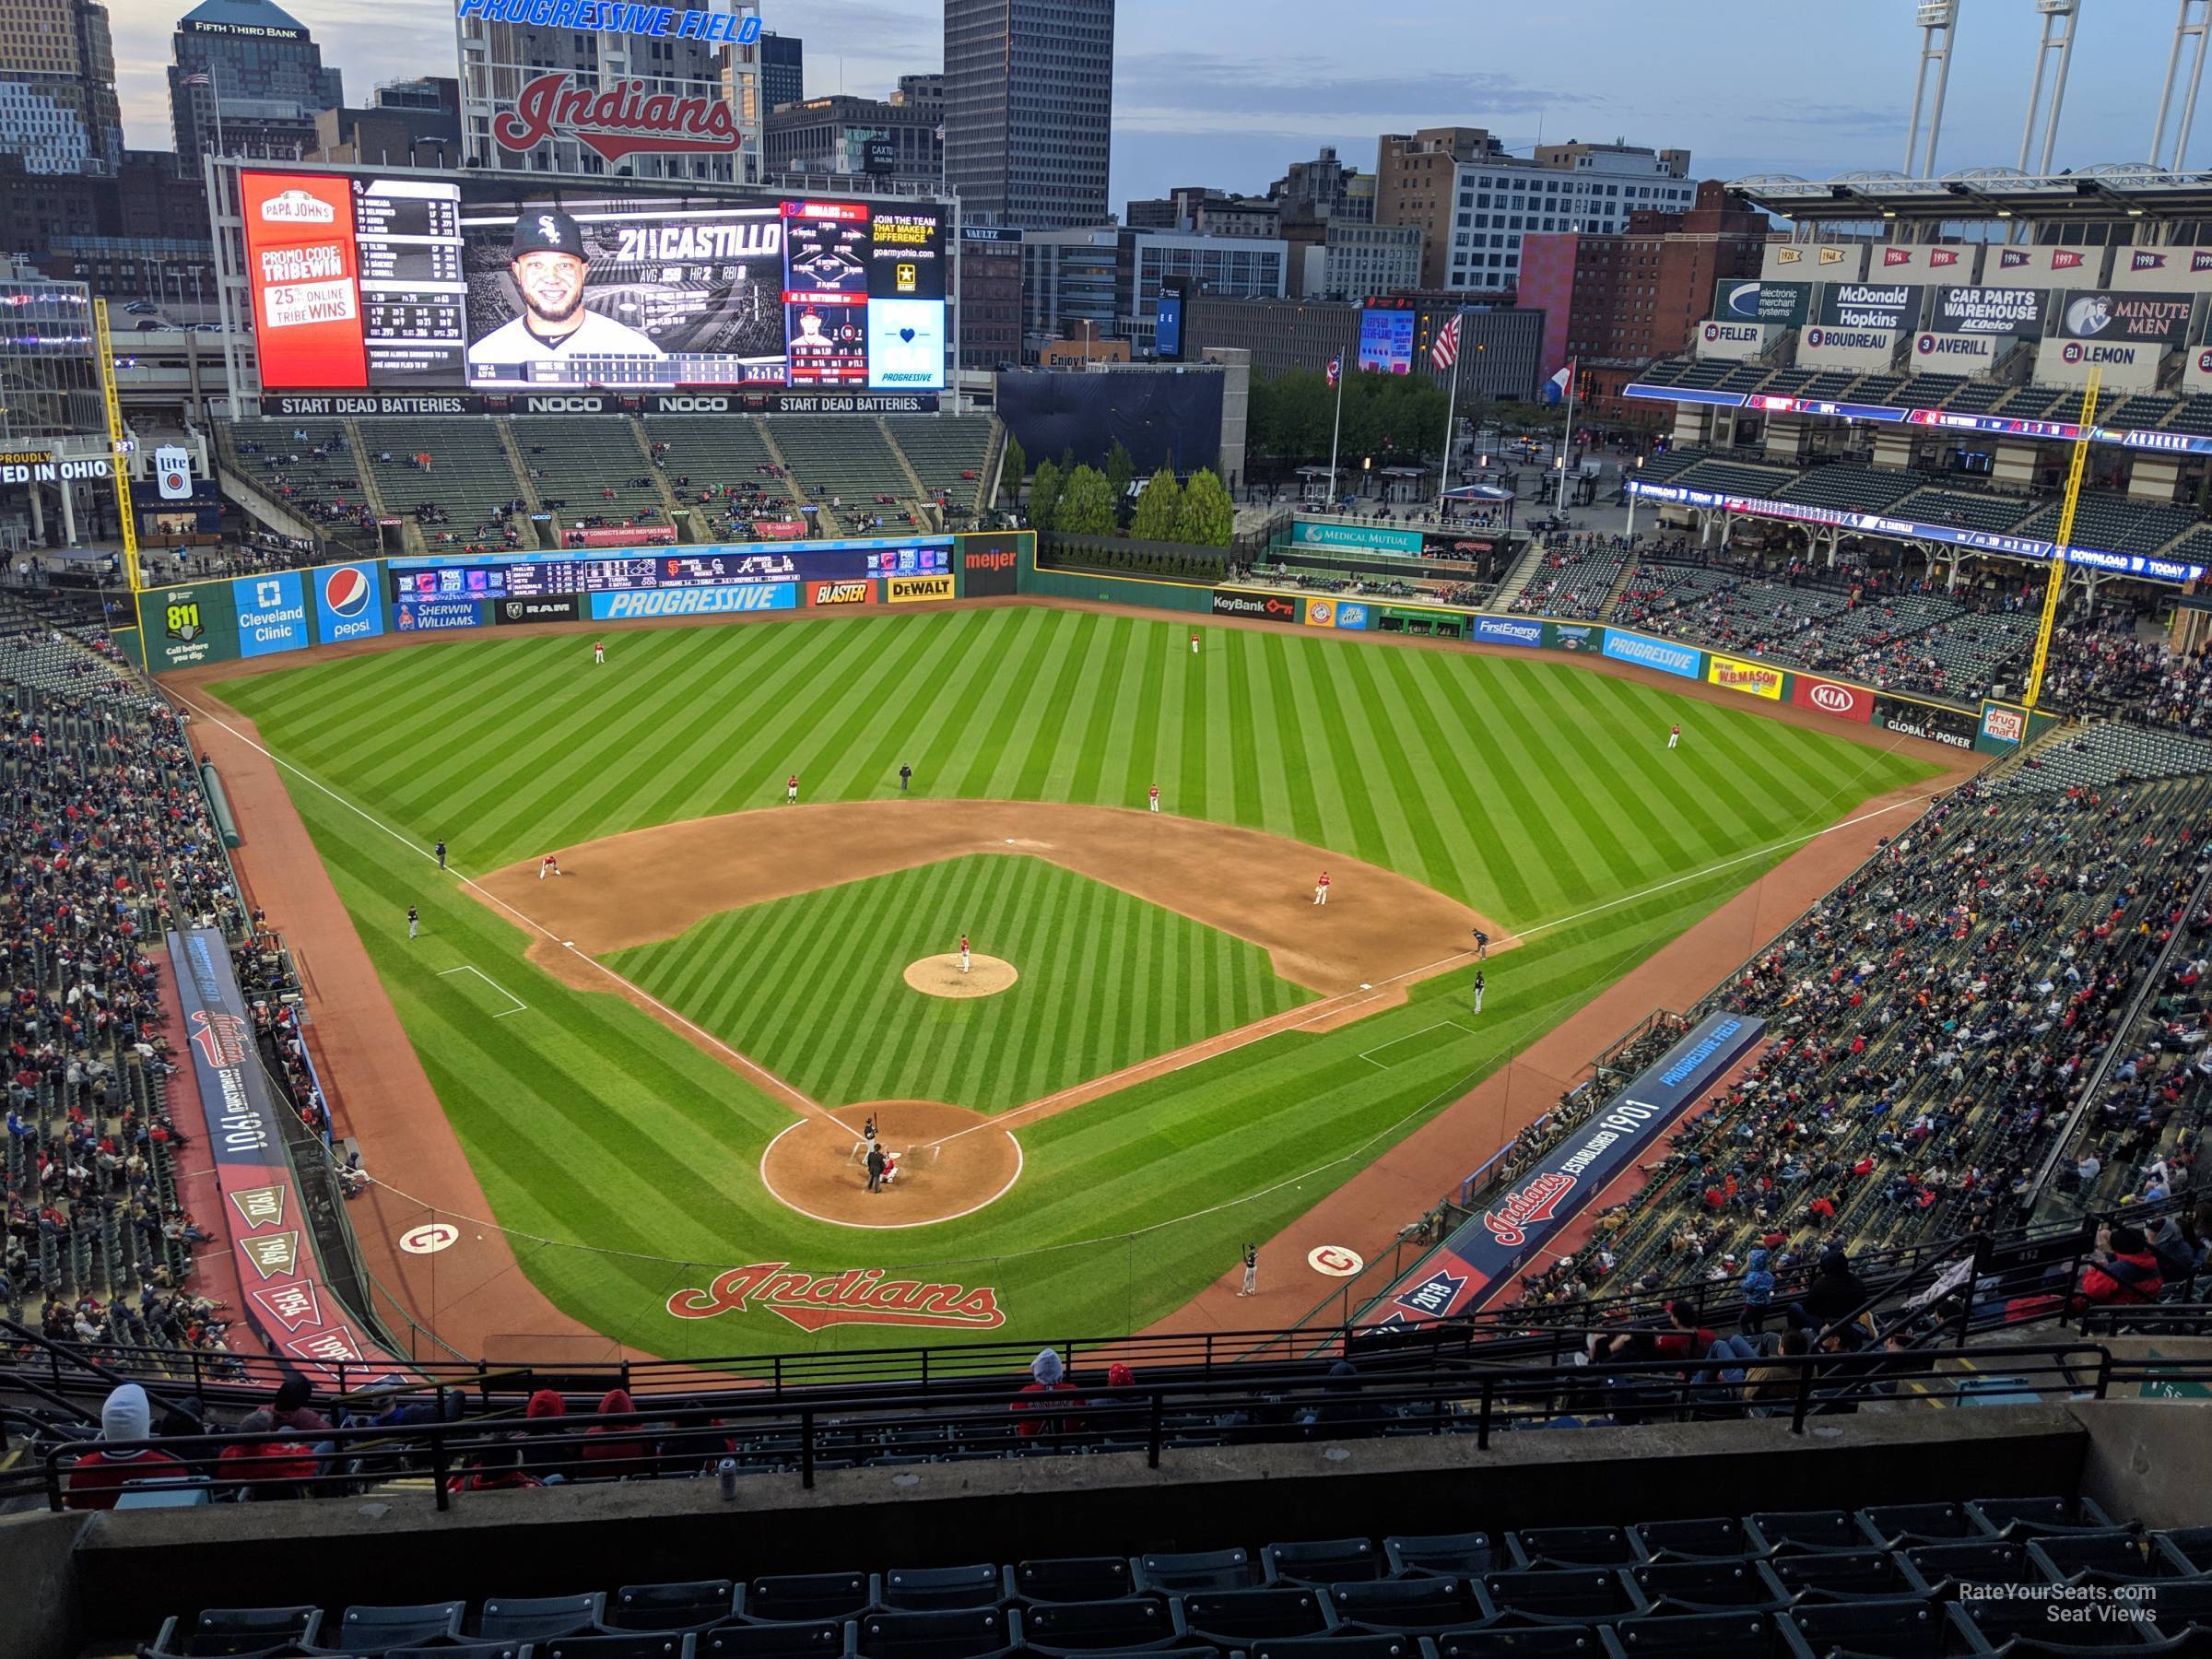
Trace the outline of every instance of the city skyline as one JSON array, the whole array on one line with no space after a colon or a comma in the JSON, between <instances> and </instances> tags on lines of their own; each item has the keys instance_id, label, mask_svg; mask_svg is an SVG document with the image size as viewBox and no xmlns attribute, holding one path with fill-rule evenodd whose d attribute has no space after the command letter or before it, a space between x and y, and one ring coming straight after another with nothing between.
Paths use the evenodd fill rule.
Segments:
<instances>
[{"instance_id":1,"label":"city skyline","mask_svg":"<svg viewBox=\"0 0 2212 1659\"><path fill-rule=\"evenodd\" d=\"M1760 36L1702 29L1700 7L1587 0L1575 12L1574 42L1602 41L1602 52L1562 57L1558 16L1485 17L1477 31L1444 0L1400 0L1354 24L1321 0L1223 0L1200 13L1171 0L1119 0L1111 208L1190 182L1258 193L1291 161L1333 143L1348 164L1372 171L1378 134L1453 124L1488 126L1512 150L1573 138L1689 147L1700 178L1778 171L1817 178L1850 169L1900 166L1918 42L1908 6L1836 40L1832 6L1783 0L1764 10ZM769 0L765 26L806 40L807 92L885 96L900 75L942 67L942 0ZM2109 9L2084 16L2057 149L2061 168L2147 156L2169 29L2124 32ZM1971 7L1961 20L1937 169L2012 164L2018 156L2038 21L2026 4L2004 12ZM361 103L381 81L453 72L452 0L383 0L372 8L330 0L286 0ZM126 141L134 148L168 148L167 52L182 0L109 0ZM2192 160L2212 153L2212 118L2200 124ZM1342 36L1356 31L1376 50L1347 56ZM1818 42L1818 80L1808 75L1803 42Z\"/></svg>"}]
</instances>

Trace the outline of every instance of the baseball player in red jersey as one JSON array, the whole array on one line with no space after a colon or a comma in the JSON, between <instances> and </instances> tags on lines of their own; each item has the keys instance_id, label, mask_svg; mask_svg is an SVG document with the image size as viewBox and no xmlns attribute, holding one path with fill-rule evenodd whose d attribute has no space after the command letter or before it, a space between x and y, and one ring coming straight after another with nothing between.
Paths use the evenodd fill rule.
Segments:
<instances>
[{"instance_id":1,"label":"baseball player in red jersey","mask_svg":"<svg viewBox=\"0 0 2212 1659\"><path fill-rule=\"evenodd\" d=\"M1671 725L1666 746L1669 750L1677 747L1681 730L1679 724Z\"/></svg>"},{"instance_id":2,"label":"baseball player in red jersey","mask_svg":"<svg viewBox=\"0 0 2212 1659\"><path fill-rule=\"evenodd\" d=\"M1190 635L1190 646L1193 654L1200 654L1200 640L1199 635L1194 629Z\"/></svg>"},{"instance_id":3,"label":"baseball player in red jersey","mask_svg":"<svg viewBox=\"0 0 2212 1659\"><path fill-rule=\"evenodd\" d=\"M1325 905L1330 883L1328 873L1324 870L1319 874L1315 887L1313 903L1317 905Z\"/></svg>"},{"instance_id":4,"label":"baseball player in red jersey","mask_svg":"<svg viewBox=\"0 0 2212 1659\"><path fill-rule=\"evenodd\" d=\"M969 936L962 933L959 942L959 970L964 975L971 971L971 953Z\"/></svg>"},{"instance_id":5,"label":"baseball player in red jersey","mask_svg":"<svg viewBox=\"0 0 2212 1659\"><path fill-rule=\"evenodd\" d=\"M1153 813L1158 813L1159 809L1159 790L1158 784L1150 785L1148 794L1149 810Z\"/></svg>"},{"instance_id":6,"label":"baseball player in red jersey","mask_svg":"<svg viewBox=\"0 0 2212 1659\"><path fill-rule=\"evenodd\" d=\"M538 876L541 881L549 874L558 877L562 874L556 855L549 853L543 857Z\"/></svg>"},{"instance_id":7,"label":"baseball player in red jersey","mask_svg":"<svg viewBox=\"0 0 2212 1659\"><path fill-rule=\"evenodd\" d=\"M603 641L595 641L593 649L594 665L603 665L605 658L605 649Z\"/></svg>"},{"instance_id":8,"label":"baseball player in red jersey","mask_svg":"<svg viewBox=\"0 0 2212 1659\"><path fill-rule=\"evenodd\" d=\"M788 777L786 790L786 804L797 804L799 795L799 780L795 773Z\"/></svg>"}]
</instances>

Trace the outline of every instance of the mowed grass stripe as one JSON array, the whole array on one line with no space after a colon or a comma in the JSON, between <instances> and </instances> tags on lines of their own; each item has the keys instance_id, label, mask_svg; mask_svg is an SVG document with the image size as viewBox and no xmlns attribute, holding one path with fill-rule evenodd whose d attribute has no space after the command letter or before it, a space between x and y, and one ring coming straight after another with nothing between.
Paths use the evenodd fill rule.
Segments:
<instances>
[{"instance_id":1,"label":"mowed grass stripe","mask_svg":"<svg viewBox=\"0 0 2212 1659\"><path fill-rule=\"evenodd\" d=\"M999 1111L1310 998L1274 975L1259 949L1041 860L982 853L710 917L677 939L614 955L610 967L826 1104L915 1096ZM965 927L979 951L1013 960L1023 977L1009 990L989 998L947 1001L913 993L902 984L904 967L924 956L949 956ZM1147 978L1158 1048L1137 1047L1135 1011L1121 1006L1120 988ZM1135 980L1119 970L1124 954L1151 945ZM701 977L701 959L720 965Z\"/></svg>"}]
</instances>

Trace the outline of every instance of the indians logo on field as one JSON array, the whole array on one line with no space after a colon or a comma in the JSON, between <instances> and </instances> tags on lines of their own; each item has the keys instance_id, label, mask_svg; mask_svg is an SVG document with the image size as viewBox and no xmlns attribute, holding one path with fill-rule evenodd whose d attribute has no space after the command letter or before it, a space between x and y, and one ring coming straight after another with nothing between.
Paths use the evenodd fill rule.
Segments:
<instances>
[{"instance_id":1,"label":"indians logo on field","mask_svg":"<svg viewBox=\"0 0 2212 1659\"><path fill-rule=\"evenodd\" d=\"M1559 1171L1547 1171L1510 1196L1501 1206L1483 1216L1483 1225L1502 1247L1516 1248L1526 1241L1526 1228L1533 1223L1550 1222L1559 1205L1577 1184L1577 1177Z\"/></svg>"},{"instance_id":2,"label":"indians logo on field","mask_svg":"<svg viewBox=\"0 0 2212 1659\"><path fill-rule=\"evenodd\" d=\"M224 1012L202 1009L194 1011L189 1018L190 1040L199 1050L209 1066L217 1069L241 1065L251 1046L247 1024L243 1019Z\"/></svg>"},{"instance_id":3,"label":"indians logo on field","mask_svg":"<svg viewBox=\"0 0 2212 1659\"><path fill-rule=\"evenodd\" d=\"M701 1320L726 1312L746 1312L749 1301L811 1333L847 1323L948 1329L987 1330L1001 1327L1006 1320L993 1287L969 1288L937 1281L888 1278L884 1269L850 1269L835 1275L815 1277L775 1261L724 1271L708 1288L679 1290L669 1297L665 1307L673 1317Z\"/></svg>"},{"instance_id":4,"label":"indians logo on field","mask_svg":"<svg viewBox=\"0 0 2212 1659\"><path fill-rule=\"evenodd\" d=\"M350 620L367 611L373 596L373 586L368 575L358 566L346 565L334 568L324 578L323 601L335 618Z\"/></svg>"}]
</instances>

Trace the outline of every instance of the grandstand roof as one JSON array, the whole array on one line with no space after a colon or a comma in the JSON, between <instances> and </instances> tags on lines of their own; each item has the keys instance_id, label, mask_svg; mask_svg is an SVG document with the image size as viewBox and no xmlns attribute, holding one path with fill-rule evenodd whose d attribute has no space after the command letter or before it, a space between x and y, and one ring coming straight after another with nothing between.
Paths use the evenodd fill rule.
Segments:
<instances>
[{"instance_id":1,"label":"grandstand roof","mask_svg":"<svg viewBox=\"0 0 2212 1659\"><path fill-rule=\"evenodd\" d=\"M2159 221L2212 218L2212 173L2167 171L2141 163L2105 163L2053 175L2033 175L2004 167L1966 169L1933 180L1884 171L1853 171L1821 182L1783 173L1754 174L1730 181L1728 187L1780 218L1812 222L1875 218L1914 221L2003 220L2086 222L2144 219Z\"/></svg>"},{"instance_id":2,"label":"grandstand roof","mask_svg":"<svg viewBox=\"0 0 2212 1659\"><path fill-rule=\"evenodd\" d=\"M204 0L182 19L186 23L218 24L261 29L271 28L304 31L305 26L269 0Z\"/></svg>"}]
</instances>

